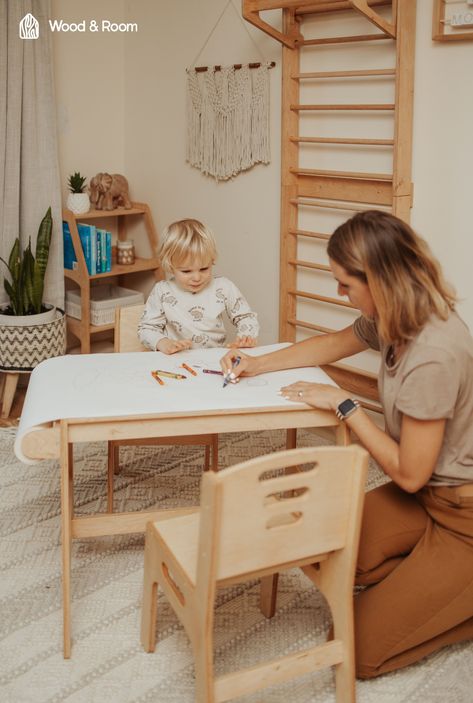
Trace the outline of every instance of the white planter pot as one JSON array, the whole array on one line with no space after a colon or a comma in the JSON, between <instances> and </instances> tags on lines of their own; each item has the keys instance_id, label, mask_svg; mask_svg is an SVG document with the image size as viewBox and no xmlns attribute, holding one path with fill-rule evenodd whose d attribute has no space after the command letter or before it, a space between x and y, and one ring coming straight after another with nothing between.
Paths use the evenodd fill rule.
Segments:
<instances>
[{"instance_id":1,"label":"white planter pot","mask_svg":"<svg viewBox=\"0 0 473 703\"><path fill-rule=\"evenodd\" d=\"M90 209L90 199L88 193L69 193L67 200L67 208L77 215L83 214L87 213Z\"/></svg>"},{"instance_id":2,"label":"white planter pot","mask_svg":"<svg viewBox=\"0 0 473 703\"><path fill-rule=\"evenodd\" d=\"M16 316L0 314L0 370L7 371L30 371L43 360L65 354L66 348L66 326L64 310L52 307L47 312L36 315L22 316Z\"/></svg>"}]
</instances>

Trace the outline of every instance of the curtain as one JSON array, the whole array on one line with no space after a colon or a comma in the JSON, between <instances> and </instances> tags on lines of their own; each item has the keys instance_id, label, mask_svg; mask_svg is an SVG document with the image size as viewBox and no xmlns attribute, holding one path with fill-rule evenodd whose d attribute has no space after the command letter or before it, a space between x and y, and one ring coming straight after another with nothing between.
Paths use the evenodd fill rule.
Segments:
<instances>
[{"instance_id":1,"label":"curtain","mask_svg":"<svg viewBox=\"0 0 473 703\"><path fill-rule=\"evenodd\" d=\"M60 178L59 174L53 70L52 40L48 22L50 15L50 0L0 0L0 255L7 260L15 239L18 235L23 249L31 236L33 252L40 223L48 207L52 208L53 228L43 301L60 307L64 306L64 285ZM21 39L19 30L20 22L29 12L39 23L39 38ZM0 302L7 299L3 289L4 266L1 262Z\"/></svg>"}]
</instances>

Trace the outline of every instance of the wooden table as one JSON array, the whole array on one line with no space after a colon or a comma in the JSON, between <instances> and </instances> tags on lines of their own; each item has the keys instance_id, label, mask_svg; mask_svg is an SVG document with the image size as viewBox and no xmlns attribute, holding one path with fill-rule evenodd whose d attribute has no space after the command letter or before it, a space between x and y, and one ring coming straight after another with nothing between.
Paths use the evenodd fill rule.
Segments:
<instances>
[{"instance_id":1,"label":"wooden table","mask_svg":"<svg viewBox=\"0 0 473 703\"><path fill-rule=\"evenodd\" d=\"M79 517L74 515L73 492L73 444L118 439L135 439L164 436L280 429L293 430L289 435L289 447L294 444L296 428L335 427L337 444L348 444L347 426L339 423L333 412L317 410L304 404L294 404L267 394L272 404L256 405L254 395L252 404L243 405L241 383L202 401L206 408L195 410L196 400L188 402L194 409L175 409L180 405L173 394L172 399L175 408L151 413L121 414L118 406L110 415L99 415L97 408L100 398L96 382L92 389L81 388L82 395L77 400L79 417L53 417L60 411L53 408L55 396L68 395L70 389L64 387L66 377L72 387L74 381L95 374L94 379L106 375L96 369L107 369L107 379L103 379L103 390L115 375L123 380L123 368L148 369L144 375L155 383L150 374L149 369L169 368L169 359L158 353L143 354L112 354L71 356L48 360L35 369L28 389L16 444L17 455L23 460L32 462L45 459L58 458L60 463L61 483L63 613L64 658L69 658L71 653L71 548L73 539L138 532L144 531L147 521L166 518L196 510L191 508L115 513L111 512ZM326 376L318 369L297 369L290 372L274 372L258 379L270 378L267 385L274 389L292 381L289 375L307 380L316 372L319 380ZM123 397L133 406L133 372L122 390ZM221 389L221 378L200 373L202 383L214 384L213 388ZM38 402L45 392L46 383L52 409L43 412L43 403ZM187 352L180 360L195 366L196 352ZM190 393L193 386L190 379L175 387ZM152 385L151 395L165 405L166 397L157 395L159 388ZM36 417L43 422L34 423L34 403L42 410ZM204 350L214 353L209 365L214 366L215 350ZM84 417L84 409L88 406L90 416ZM259 388L258 397L266 396ZM43 378L36 383L35 375ZM146 397L141 404L146 408ZM45 421L49 411L50 421Z\"/></svg>"}]
</instances>

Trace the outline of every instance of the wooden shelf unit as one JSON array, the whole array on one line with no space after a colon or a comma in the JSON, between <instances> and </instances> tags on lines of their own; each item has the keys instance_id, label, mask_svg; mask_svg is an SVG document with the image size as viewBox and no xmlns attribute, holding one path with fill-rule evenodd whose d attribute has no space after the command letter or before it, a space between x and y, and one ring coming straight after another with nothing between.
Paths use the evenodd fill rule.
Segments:
<instances>
[{"instance_id":1,"label":"wooden shelf unit","mask_svg":"<svg viewBox=\"0 0 473 703\"><path fill-rule=\"evenodd\" d=\"M131 210L115 209L110 211L98 210L91 210L85 214L77 215L67 209L63 209L63 221L68 223L77 260L77 270L64 269L65 278L74 282L80 288L81 302L81 320L67 316L67 330L80 340L81 353L90 353L91 336L97 333L114 329L114 323L93 326L90 322L90 293L91 281L115 277L120 282L121 277L134 273L153 271L158 279L160 268L159 260L157 256L158 238L149 206L145 203L133 202ZM127 217L142 217L152 254L150 258L136 258L134 264L124 265L112 264L111 271L92 275L88 271L77 227L77 221L96 220L113 217L117 219L117 234L118 240L123 241L127 239Z\"/></svg>"},{"instance_id":2,"label":"wooden shelf unit","mask_svg":"<svg viewBox=\"0 0 473 703\"><path fill-rule=\"evenodd\" d=\"M280 340L294 342L300 334L329 332L344 326L341 311L350 307L345 301L327 294L327 265L321 250L312 249L314 258L308 254L309 242L329 240L332 229L326 223L330 217L348 218L355 212L373 208L393 213L408 222L413 196L411 172L413 94L416 0L242 0L243 17L282 44L281 203L280 278ZM377 400L376 375L355 366L337 364L325 369L343 387L370 400ZM344 169L340 150L347 147L368 151L391 150L392 172L368 168L365 173L351 158ZM383 53L382 65L374 66L374 60L350 63L349 50L359 53L375 51L378 44ZM261 11L282 10L281 31L277 30L260 17ZM392 122L390 134L372 134L370 124L376 116ZM327 18L328 36L310 36ZM339 168L325 168L329 148ZM338 122L332 134L327 124L332 114ZM326 46L337 59L332 67L328 59ZM356 120L355 133L351 134L348 119ZM345 114L346 133L337 127ZM383 81L389 84L389 92L377 88ZM325 321L326 315L337 320L332 325ZM323 121L321 134L316 128ZM346 99L341 84L351 99ZM320 160L320 146L325 149Z\"/></svg>"}]
</instances>

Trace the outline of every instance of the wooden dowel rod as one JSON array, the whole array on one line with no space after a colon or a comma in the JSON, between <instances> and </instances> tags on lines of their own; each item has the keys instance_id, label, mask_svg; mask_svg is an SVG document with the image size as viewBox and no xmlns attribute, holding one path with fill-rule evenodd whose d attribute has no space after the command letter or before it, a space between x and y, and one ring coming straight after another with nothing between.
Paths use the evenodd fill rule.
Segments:
<instances>
[{"instance_id":1,"label":"wooden dowel rod","mask_svg":"<svg viewBox=\"0 0 473 703\"><path fill-rule=\"evenodd\" d=\"M394 146L394 140L390 139L365 139L357 138L313 137L294 137L290 136L289 141L296 143L310 143L331 144L362 145L385 146Z\"/></svg>"},{"instance_id":2,"label":"wooden dowel rod","mask_svg":"<svg viewBox=\"0 0 473 703\"><path fill-rule=\"evenodd\" d=\"M345 43L363 42L367 41L386 40L392 40L391 37L384 34L369 34L367 35L344 36L325 38L302 40L297 42L297 46L310 46L334 44Z\"/></svg>"},{"instance_id":3,"label":"wooden dowel rod","mask_svg":"<svg viewBox=\"0 0 473 703\"><path fill-rule=\"evenodd\" d=\"M312 323L304 322L293 318L288 320L288 323L295 327L300 327L305 328L325 334L332 333L336 331L335 329L313 324Z\"/></svg>"},{"instance_id":4,"label":"wooden dowel rod","mask_svg":"<svg viewBox=\"0 0 473 703\"><path fill-rule=\"evenodd\" d=\"M335 204L318 201L316 199L308 200L298 198L294 198L289 201L292 205L303 206L307 206L331 209L353 211L355 212L368 210L372 207L389 213L392 209L381 205L371 205L367 202L365 205L347 204L341 201Z\"/></svg>"},{"instance_id":5,"label":"wooden dowel rod","mask_svg":"<svg viewBox=\"0 0 473 703\"><path fill-rule=\"evenodd\" d=\"M290 104L290 110L295 111L364 111L392 111L396 108L394 104Z\"/></svg>"},{"instance_id":6,"label":"wooden dowel rod","mask_svg":"<svg viewBox=\"0 0 473 703\"><path fill-rule=\"evenodd\" d=\"M356 309L354 305L346 301L311 293L305 291L295 290L288 290L288 294L309 299L332 304L353 309Z\"/></svg>"},{"instance_id":7,"label":"wooden dowel rod","mask_svg":"<svg viewBox=\"0 0 473 703\"><path fill-rule=\"evenodd\" d=\"M326 241L330 239L331 234L320 233L309 231L294 229L289 229L288 233L292 235L301 236L318 239Z\"/></svg>"},{"instance_id":8,"label":"wooden dowel rod","mask_svg":"<svg viewBox=\"0 0 473 703\"><path fill-rule=\"evenodd\" d=\"M394 175L390 174L369 173L359 172L325 171L324 170L291 168L289 172L296 174L306 176L315 176L313 177L321 176L337 178L351 178L357 180L367 180L388 181L392 181Z\"/></svg>"},{"instance_id":9,"label":"wooden dowel rod","mask_svg":"<svg viewBox=\"0 0 473 703\"><path fill-rule=\"evenodd\" d=\"M396 70L393 68L391 69L354 70L352 71L332 71L314 72L300 73L292 75L291 78L295 80L314 79L339 78L346 77L346 78L357 77L395 76Z\"/></svg>"},{"instance_id":10,"label":"wooden dowel rod","mask_svg":"<svg viewBox=\"0 0 473 703\"><path fill-rule=\"evenodd\" d=\"M332 271L328 265L319 264L301 260L292 259L287 262L291 265L318 270L326 272Z\"/></svg>"},{"instance_id":11,"label":"wooden dowel rod","mask_svg":"<svg viewBox=\"0 0 473 703\"><path fill-rule=\"evenodd\" d=\"M217 72L222 70L222 65L215 65L213 66L200 66L193 69L196 72L205 72L209 70L213 70ZM252 69L261 67L261 62L254 62L248 64L248 68ZM241 69L245 64L233 64L233 69L237 70ZM273 61L269 63L269 68L274 68L277 64Z\"/></svg>"},{"instance_id":12,"label":"wooden dowel rod","mask_svg":"<svg viewBox=\"0 0 473 703\"><path fill-rule=\"evenodd\" d=\"M295 12L296 16L321 13L331 13L341 11L352 10L353 8L350 2L343 0L334 0L326 2L316 3L312 5L297 7ZM392 1L393 0L368 0L368 5L372 7L381 6L390 6Z\"/></svg>"}]
</instances>

